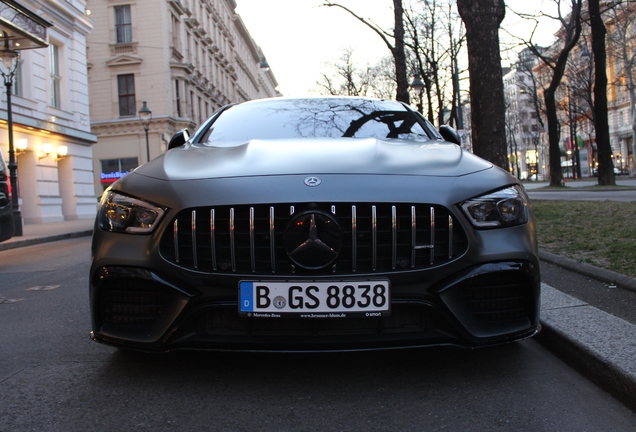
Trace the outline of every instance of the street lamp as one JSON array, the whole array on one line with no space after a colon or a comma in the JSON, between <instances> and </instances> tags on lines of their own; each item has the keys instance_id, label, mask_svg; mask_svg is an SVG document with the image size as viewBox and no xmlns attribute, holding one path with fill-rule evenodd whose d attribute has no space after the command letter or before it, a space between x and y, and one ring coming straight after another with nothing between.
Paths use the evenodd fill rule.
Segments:
<instances>
[{"instance_id":1,"label":"street lamp","mask_svg":"<svg viewBox=\"0 0 636 432\"><path fill-rule=\"evenodd\" d=\"M414 75L413 81L410 84L410 85L416 93L418 96L422 93L424 86L423 80L422 82L419 72Z\"/></svg>"},{"instance_id":2,"label":"street lamp","mask_svg":"<svg viewBox=\"0 0 636 432\"><path fill-rule=\"evenodd\" d=\"M1 51L1 55L3 68L0 68L0 72L3 78L6 89L7 103L7 116L8 130L9 152L9 160L10 182L12 193L12 203L14 223L14 236L23 236L22 221L22 217L19 206L18 188L17 163L14 147L13 138L13 128L11 99L13 80L17 67L19 54L17 51L9 50L5 40L5 48Z\"/></svg>"},{"instance_id":3,"label":"street lamp","mask_svg":"<svg viewBox=\"0 0 636 432\"><path fill-rule=\"evenodd\" d=\"M145 100L139 112L139 116L145 132L146 143L147 157L148 162L150 160L149 141L148 137L149 125L152 118L152 111L148 107Z\"/></svg>"},{"instance_id":4,"label":"street lamp","mask_svg":"<svg viewBox=\"0 0 636 432\"><path fill-rule=\"evenodd\" d=\"M410 84L410 86L416 93L418 97L418 110L421 114L423 110L422 93L425 86L423 81L422 81L419 73L415 73L414 76L413 80Z\"/></svg>"}]
</instances>

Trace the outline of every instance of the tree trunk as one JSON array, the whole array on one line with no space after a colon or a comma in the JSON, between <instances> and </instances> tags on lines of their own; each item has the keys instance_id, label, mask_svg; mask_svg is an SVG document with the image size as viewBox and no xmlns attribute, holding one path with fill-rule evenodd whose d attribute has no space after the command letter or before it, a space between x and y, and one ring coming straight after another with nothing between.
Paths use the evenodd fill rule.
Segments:
<instances>
[{"instance_id":1,"label":"tree trunk","mask_svg":"<svg viewBox=\"0 0 636 432\"><path fill-rule=\"evenodd\" d=\"M505 7L504 0L457 0L458 11L466 27L466 33L470 78L471 119L473 147L474 153L483 158L502 168L507 169L505 126L505 105L498 31L505 14Z\"/></svg>"},{"instance_id":2,"label":"tree trunk","mask_svg":"<svg viewBox=\"0 0 636 432\"><path fill-rule=\"evenodd\" d=\"M548 127L549 154L550 176L550 186L561 186L563 183L563 175L561 165L561 150L559 144L560 137L559 128L559 122L557 114L555 95L556 89L558 82L557 83L553 90L551 86L545 90L544 97Z\"/></svg>"},{"instance_id":3,"label":"tree trunk","mask_svg":"<svg viewBox=\"0 0 636 432\"><path fill-rule=\"evenodd\" d=\"M394 34L395 42L393 51L393 55L395 63L396 77L397 86L396 99L407 104L410 104L409 86L407 74L406 58L404 44L404 35L403 12L402 0L393 0L394 6Z\"/></svg>"},{"instance_id":4,"label":"tree trunk","mask_svg":"<svg viewBox=\"0 0 636 432\"><path fill-rule=\"evenodd\" d=\"M397 100L408 104L410 103L409 88L407 73L406 57L404 45L404 28L403 19L404 13L402 0L393 0L394 8L394 32L393 36L394 42L392 45L387 37L387 33L362 17L356 14L345 6L325 0L323 6L332 7L338 7L346 11L376 33L384 42L387 47L390 51L394 60L397 87L396 96Z\"/></svg>"},{"instance_id":5,"label":"tree trunk","mask_svg":"<svg viewBox=\"0 0 636 432\"><path fill-rule=\"evenodd\" d=\"M612 151L610 143L609 128L607 112L607 92L606 55L605 45L606 29L600 11L599 0L589 0L588 4L592 37L592 47L594 58L595 81L594 88L594 103L596 139L599 163L598 170L598 185L615 185L615 180L612 157Z\"/></svg>"}]
</instances>

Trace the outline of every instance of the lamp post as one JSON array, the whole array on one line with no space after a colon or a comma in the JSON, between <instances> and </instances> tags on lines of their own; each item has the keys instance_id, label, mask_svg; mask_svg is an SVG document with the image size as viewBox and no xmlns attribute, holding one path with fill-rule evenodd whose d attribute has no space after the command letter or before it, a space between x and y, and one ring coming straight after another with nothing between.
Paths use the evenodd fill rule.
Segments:
<instances>
[{"instance_id":1,"label":"lamp post","mask_svg":"<svg viewBox=\"0 0 636 432\"><path fill-rule=\"evenodd\" d=\"M19 206L17 164L13 140L13 128L11 99L13 80L18 64L18 52L6 48L0 52L4 68L0 68L0 72L3 78L6 89L7 103L7 113L9 152L9 161L8 165L10 174L10 182L12 193L12 204L14 224L14 236L23 236L22 221L22 216Z\"/></svg>"},{"instance_id":2,"label":"lamp post","mask_svg":"<svg viewBox=\"0 0 636 432\"><path fill-rule=\"evenodd\" d=\"M421 114L423 110L422 96L422 94L424 87L424 82L422 81L419 73L415 73L414 76L413 80L410 84L410 86L416 93L418 97L418 110Z\"/></svg>"},{"instance_id":3,"label":"lamp post","mask_svg":"<svg viewBox=\"0 0 636 432\"><path fill-rule=\"evenodd\" d=\"M143 101L143 104L141 108L138 113L145 132L146 145L147 155L147 161L150 160L149 141L148 135L149 127L150 122L152 118L152 111L148 107L146 101Z\"/></svg>"}]
</instances>

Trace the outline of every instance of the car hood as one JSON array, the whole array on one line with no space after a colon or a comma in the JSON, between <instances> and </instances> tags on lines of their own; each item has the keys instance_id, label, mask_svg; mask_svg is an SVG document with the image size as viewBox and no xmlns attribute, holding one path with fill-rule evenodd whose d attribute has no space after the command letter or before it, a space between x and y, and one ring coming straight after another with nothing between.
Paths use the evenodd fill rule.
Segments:
<instances>
[{"instance_id":1,"label":"car hood","mask_svg":"<svg viewBox=\"0 0 636 432\"><path fill-rule=\"evenodd\" d=\"M166 180L184 180L231 177L307 174L337 174L418 175L452 177L465 175L491 168L492 164L448 142L436 141L421 143L395 140L359 139L343 138L344 139L255 140L231 146L187 145L173 149L135 170L136 174Z\"/></svg>"}]
</instances>

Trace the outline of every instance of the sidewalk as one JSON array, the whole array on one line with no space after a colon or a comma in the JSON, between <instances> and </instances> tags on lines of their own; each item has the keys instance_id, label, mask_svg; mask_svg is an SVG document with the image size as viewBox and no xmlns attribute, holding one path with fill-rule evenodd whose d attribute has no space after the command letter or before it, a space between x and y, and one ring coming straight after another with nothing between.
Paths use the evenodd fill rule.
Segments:
<instances>
[{"instance_id":1,"label":"sidewalk","mask_svg":"<svg viewBox=\"0 0 636 432\"><path fill-rule=\"evenodd\" d=\"M636 326L566 294L546 284L542 284L541 305L541 316L542 330L536 339L615 397L636 411ZM15 237L0 244L0 251L54 241L92 235L94 219L52 223L24 225L22 237ZM589 265L579 263L542 251L539 255L541 259L601 281L616 283L619 287L636 291L636 279L631 278Z\"/></svg>"},{"instance_id":2,"label":"sidewalk","mask_svg":"<svg viewBox=\"0 0 636 432\"><path fill-rule=\"evenodd\" d=\"M14 237L4 242L0 243L0 251L54 241L91 235L95 221L95 218L78 220L37 224L29 224L23 226L23 236L19 237Z\"/></svg>"}]
</instances>

